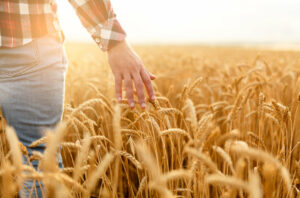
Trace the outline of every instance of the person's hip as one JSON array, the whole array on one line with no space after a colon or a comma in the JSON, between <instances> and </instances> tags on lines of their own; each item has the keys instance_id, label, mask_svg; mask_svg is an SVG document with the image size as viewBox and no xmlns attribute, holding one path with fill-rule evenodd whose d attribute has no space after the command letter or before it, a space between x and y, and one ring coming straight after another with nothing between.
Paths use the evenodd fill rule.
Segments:
<instances>
[{"instance_id":1,"label":"person's hip","mask_svg":"<svg viewBox=\"0 0 300 198\"><path fill-rule=\"evenodd\" d=\"M25 75L28 73L34 72L49 66L54 65L60 65L66 69L67 63L66 55L65 55L63 43L58 40L56 36L47 35L40 38L36 39L29 43L18 47L12 48L0 47L0 79L4 79L9 78Z\"/></svg>"}]
</instances>

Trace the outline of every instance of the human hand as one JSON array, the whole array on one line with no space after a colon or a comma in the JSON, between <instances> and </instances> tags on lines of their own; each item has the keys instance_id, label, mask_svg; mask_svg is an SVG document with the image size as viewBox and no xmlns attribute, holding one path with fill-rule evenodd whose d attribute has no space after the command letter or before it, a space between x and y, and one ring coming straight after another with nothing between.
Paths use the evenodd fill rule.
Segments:
<instances>
[{"instance_id":1,"label":"human hand","mask_svg":"<svg viewBox=\"0 0 300 198\"><path fill-rule=\"evenodd\" d=\"M118 44L113 48L108 51L108 61L115 78L115 89L117 100L120 101L122 100L122 82L124 79L124 83L129 106L133 109L135 105L134 100L133 81L135 86L140 106L144 109L146 105L145 102L144 85L151 100L155 100L155 94L150 80L154 80L156 78L154 75L147 71L140 58L128 44L126 41L122 41L122 42Z\"/></svg>"}]
</instances>

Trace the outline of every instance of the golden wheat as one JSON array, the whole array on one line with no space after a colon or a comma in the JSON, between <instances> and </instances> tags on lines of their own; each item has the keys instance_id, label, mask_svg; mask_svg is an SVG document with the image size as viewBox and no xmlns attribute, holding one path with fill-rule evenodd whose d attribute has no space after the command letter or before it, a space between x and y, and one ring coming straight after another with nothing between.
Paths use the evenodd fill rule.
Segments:
<instances>
[{"instance_id":1,"label":"golden wheat","mask_svg":"<svg viewBox=\"0 0 300 198\"><path fill-rule=\"evenodd\" d=\"M119 103L115 100L113 78L107 62L100 61L98 49L94 46L82 44L68 44L67 50L70 61L66 82L66 92L63 119L56 129L47 133L40 139L33 142L27 147L19 143L12 128L8 127L2 118L0 128L0 197L14 197L21 191L23 182L32 179L44 184L43 197L116 197L154 198L183 197L188 198L197 197L262 198L300 197L300 117L299 104L300 82L300 70L299 51L274 51L258 49L245 49L233 47L168 46L145 46L136 48L148 68L158 76L153 84L156 95L155 102L147 98L145 111L138 106L132 110L128 105L128 100L124 99ZM31 150L45 143L46 149L44 154ZM59 169L57 158L60 153L65 167ZM39 169L35 170L30 162L39 161ZM36 186L28 190L34 193ZM138 99L134 90L136 105ZM90 53L83 53L88 49Z\"/></svg>"}]
</instances>

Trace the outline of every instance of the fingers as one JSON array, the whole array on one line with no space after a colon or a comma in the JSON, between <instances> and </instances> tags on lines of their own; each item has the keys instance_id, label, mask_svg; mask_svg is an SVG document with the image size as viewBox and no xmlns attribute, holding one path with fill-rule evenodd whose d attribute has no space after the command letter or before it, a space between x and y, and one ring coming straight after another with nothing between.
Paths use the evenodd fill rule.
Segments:
<instances>
[{"instance_id":1,"label":"fingers","mask_svg":"<svg viewBox=\"0 0 300 198\"><path fill-rule=\"evenodd\" d=\"M128 100L128 103L131 108L134 108L135 104L134 102L133 89L131 77L129 74L125 74L127 75L124 75L124 81L126 92L126 96Z\"/></svg>"},{"instance_id":2,"label":"fingers","mask_svg":"<svg viewBox=\"0 0 300 198\"><path fill-rule=\"evenodd\" d=\"M156 77L145 69L143 69L139 72L129 73L123 74L123 79L120 73L120 75L115 75L115 89L117 100L120 101L122 100L122 82L124 79L124 84L126 92L126 98L128 99L128 103L131 108L134 108L135 104L134 99L134 91L132 81L133 79L138 98L141 108L145 108L146 107L144 90L144 84L145 86L148 94L151 99L151 100L155 100L155 95L151 82L151 80L155 79Z\"/></svg>"},{"instance_id":3,"label":"fingers","mask_svg":"<svg viewBox=\"0 0 300 198\"><path fill-rule=\"evenodd\" d=\"M116 97L119 102L122 100L122 79L121 75L116 75L115 78L115 87Z\"/></svg>"},{"instance_id":4,"label":"fingers","mask_svg":"<svg viewBox=\"0 0 300 198\"><path fill-rule=\"evenodd\" d=\"M135 85L136 90L139 101L140 106L143 108L145 108L146 105L145 102L144 87L143 82L139 73L138 73L134 75L133 78Z\"/></svg>"},{"instance_id":5,"label":"fingers","mask_svg":"<svg viewBox=\"0 0 300 198\"><path fill-rule=\"evenodd\" d=\"M148 73L144 70L146 69L142 69L140 73L140 75L144 83L148 94L151 99L151 100L155 100L155 95L151 82L150 75L148 75Z\"/></svg>"}]
</instances>

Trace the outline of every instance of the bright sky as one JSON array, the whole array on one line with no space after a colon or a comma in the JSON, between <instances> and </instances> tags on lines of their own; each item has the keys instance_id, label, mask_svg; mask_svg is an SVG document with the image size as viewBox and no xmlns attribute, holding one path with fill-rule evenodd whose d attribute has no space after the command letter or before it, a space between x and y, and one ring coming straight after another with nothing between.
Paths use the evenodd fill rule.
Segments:
<instances>
[{"instance_id":1,"label":"bright sky","mask_svg":"<svg viewBox=\"0 0 300 198\"><path fill-rule=\"evenodd\" d=\"M291 44L300 43L300 0L183 0L111 0L118 18L128 35L128 40L134 43L233 43L244 42L242 43L257 42L289 43ZM68 5L68 0L57 0L59 7L59 17L68 40L81 40L86 41L91 39L86 31L81 25L70 5Z\"/></svg>"}]
</instances>

